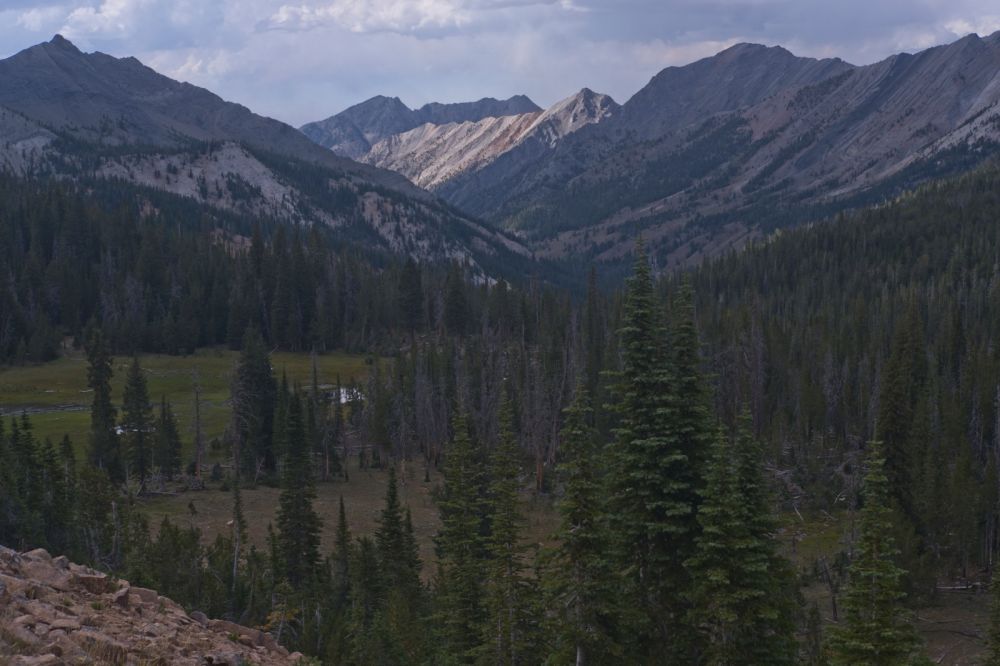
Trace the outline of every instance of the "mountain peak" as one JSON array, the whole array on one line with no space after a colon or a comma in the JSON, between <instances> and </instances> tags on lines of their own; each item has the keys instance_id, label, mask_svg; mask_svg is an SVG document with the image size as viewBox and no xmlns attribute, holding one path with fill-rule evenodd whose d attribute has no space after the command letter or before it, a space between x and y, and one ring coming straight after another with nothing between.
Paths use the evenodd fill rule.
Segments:
<instances>
[{"instance_id":1,"label":"mountain peak","mask_svg":"<svg viewBox=\"0 0 1000 666\"><path fill-rule=\"evenodd\" d=\"M60 34L56 34L47 44L54 47L67 51L75 53L81 53L81 51L70 41Z\"/></svg>"}]
</instances>

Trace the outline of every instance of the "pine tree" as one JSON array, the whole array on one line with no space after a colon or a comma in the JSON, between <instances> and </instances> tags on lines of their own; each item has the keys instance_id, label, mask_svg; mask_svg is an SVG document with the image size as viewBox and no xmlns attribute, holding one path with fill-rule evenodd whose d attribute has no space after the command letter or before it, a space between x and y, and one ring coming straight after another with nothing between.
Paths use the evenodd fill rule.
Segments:
<instances>
[{"instance_id":1,"label":"pine tree","mask_svg":"<svg viewBox=\"0 0 1000 666\"><path fill-rule=\"evenodd\" d=\"M139 482L143 487L151 470L153 435L153 419L146 380L137 357L133 357L126 379L123 395L122 420L121 424L128 453L130 470L138 476Z\"/></svg>"},{"instance_id":2,"label":"pine tree","mask_svg":"<svg viewBox=\"0 0 1000 666\"><path fill-rule=\"evenodd\" d=\"M599 472L597 435L592 426L594 415L589 396L582 384L578 389L573 403L566 411L566 420L561 434L560 449L562 460L557 470L564 481L564 494L557 507L562 520L555 539L559 545L547 568L546 590L549 601L547 606L557 614L556 630L563 660L581 665L593 663L605 663L618 656L616 649L613 577L607 546L608 537L602 511L604 501L602 483Z\"/></svg>"},{"instance_id":3,"label":"pine tree","mask_svg":"<svg viewBox=\"0 0 1000 666\"><path fill-rule=\"evenodd\" d=\"M692 470L674 421L674 408L681 397L673 395L669 372L669 359L663 343L664 333L655 299L648 258L641 242L637 244L634 275L628 280L621 331L622 368L615 391L620 420L616 441L610 448L609 513L613 549L617 556L617 568L623 575L623 596L637 613L630 621L639 655L662 654L664 646L669 646L665 658L683 663L689 662L692 638L684 622L686 612L684 600L689 597L690 580L682 563L692 554L694 540Z\"/></svg>"},{"instance_id":4,"label":"pine tree","mask_svg":"<svg viewBox=\"0 0 1000 666\"><path fill-rule=\"evenodd\" d=\"M93 393L90 424L89 457L92 465L107 470L109 476L116 481L124 477L118 439L115 432L116 418L116 410L111 399L111 379L113 375L112 360L104 339L100 331L94 330L89 338L87 346L88 366L88 385Z\"/></svg>"},{"instance_id":5,"label":"pine tree","mask_svg":"<svg viewBox=\"0 0 1000 666\"><path fill-rule=\"evenodd\" d=\"M413 570L408 557L403 509L399 501L395 467L390 466L384 507L379 518L379 524L374 536L382 578L387 586L413 592L419 584L418 572Z\"/></svg>"},{"instance_id":6,"label":"pine tree","mask_svg":"<svg viewBox=\"0 0 1000 666\"><path fill-rule=\"evenodd\" d=\"M879 407L876 436L883 444L889 496L898 506L915 527L920 527L920 518L917 514L913 492L913 480L920 475L919 465L922 461L911 454L911 449L925 446L926 442L917 442L918 447L912 446L911 437L913 432L916 403L923 391L926 373L925 347L921 320L915 304L911 304L905 317L897 326L889 359L885 366L879 398Z\"/></svg>"},{"instance_id":7,"label":"pine tree","mask_svg":"<svg viewBox=\"0 0 1000 666\"><path fill-rule=\"evenodd\" d=\"M892 539L892 511L888 508L889 491L881 442L870 442L863 491L864 504L860 516L860 534L855 549L855 556L849 568L849 583L843 598L842 623L830 631L831 663L836 665L870 664L874 666L902 664L907 663L919 654L919 641L911 622L911 617L902 604L904 596L900 582L905 572L894 563L899 553Z\"/></svg>"},{"instance_id":8,"label":"pine tree","mask_svg":"<svg viewBox=\"0 0 1000 666\"><path fill-rule=\"evenodd\" d=\"M484 585L485 619L481 632L483 642L479 657L487 663L510 666L529 662L533 653L536 629L535 622L531 615L534 589L524 572L524 548L520 542L525 520L520 510L518 496L519 452L514 432L513 409L510 399L505 395L500 407L500 427L499 440L490 462L489 473L490 480L487 513L490 523L490 535L486 542L488 561Z\"/></svg>"},{"instance_id":9,"label":"pine tree","mask_svg":"<svg viewBox=\"0 0 1000 666\"><path fill-rule=\"evenodd\" d=\"M171 405L164 395L161 399L160 411L156 428L153 464L168 478L178 473L181 466L181 443L178 425Z\"/></svg>"},{"instance_id":10,"label":"pine tree","mask_svg":"<svg viewBox=\"0 0 1000 666\"><path fill-rule=\"evenodd\" d=\"M738 436L730 438L721 433L717 437L707 473L704 499L698 514L701 530L694 555L686 564L693 578L691 621L704 638L705 647L699 662L715 666L746 664L793 664L796 657L792 600L786 593L792 579L790 569L779 556L772 536L774 525L761 473L760 449L750 434L749 419L743 419Z\"/></svg>"},{"instance_id":11,"label":"pine tree","mask_svg":"<svg viewBox=\"0 0 1000 666\"><path fill-rule=\"evenodd\" d=\"M282 478L282 490L279 498L278 519L278 545L284 577L296 588L314 575L319 561L319 551L321 521L313 506L316 494L311 465L311 453L305 438L300 396L294 392L290 401L286 434L287 451Z\"/></svg>"},{"instance_id":12,"label":"pine tree","mask_svg":"<svg viewBox=\"0 0 1000 666\"><path fill-rule=\"evenodd\" d=\"M443 496L439 502L442 527L436 538L439 568L436 581L436 626L440 633L438 647L442 663L470 663L474 658L473 652L479 641L479 631L484 619L482 582L485 569L481 528L483 512L479 485L480 469L474 455L465 414L458 410L453 423L453 437L445 458Z\"/></svg>"},{"instance_id":13,"label":"pine tree","mask_svg":"<svg viewBox=\"0 0 1000 666\"><path fill-rule=\"evenodd\" d=\"M237 445L238 457L243 468L251 472L249 478L254 479L258 463L263 465L265 469L273 471L277 466L273 447L274 419L277 389L272 372L270 358L260 334L251 328L244 335L242 350L234 374L232 393L232 414L238 440Z\"/></svg>"},{"instance_id":14,"label":"pine tree","mask_svg":"<svg viewBox=\"0 0 1000 666\"><path fill-rule=\"evenodd\" d=\"M380 594L377 622L381 630L380 651L390 663L415 663L421 661L425 644L423 626L422 592L419 576L419 559L415 559L411 544L412 536L412 525L408 523L409 512L404 513L399 500L394 466L390 466L385 503L375 535L375 544L379 568Z\"/></svg>"},{"instance_id":15,"label":"pine tree","mask_svg":"<svg viewBox=\"0 0 1000 666\"><path fill-rule=\"evenodd\" d=\"M670 362L673 404L672 417L672 427L677 439L676 445L686 458L685 472L689 475L685 480L689 486L689 493L684 499L695 506L689 530L697 530L695 515L700 498L698 491L702 482L713 439L712 418L709 395L701 369L698 334L696 328L692 289L689 280L685 279L678 289L671 315L670 344Z\"/></svg>"}]
</instances>

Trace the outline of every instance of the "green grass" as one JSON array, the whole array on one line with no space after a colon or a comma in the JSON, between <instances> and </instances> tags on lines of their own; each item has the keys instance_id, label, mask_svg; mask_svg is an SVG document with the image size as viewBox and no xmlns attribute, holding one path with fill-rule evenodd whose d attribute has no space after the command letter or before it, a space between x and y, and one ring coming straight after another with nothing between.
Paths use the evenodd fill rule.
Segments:
<instances>
[{"instance_id":1,"label":"green grass","mask_svg":"<svg viewBox=\"0 0 1000 666\"><path fill-rule=\"evenodd\" d=\"M7 414L28 410L37 438L50 438L55 443L65 435L70 435L79 455L85 450L90 417L91 394L87 387L87 365L85 355L74 352L48 363L0 370L0 411ZM146 373L150 395L156 406L163 395L172 403L178 418L187 457L191 445L194 377L199 375L202 388L202 414L204 431L209 440L223 434L229 417L230 377L238 353L220 349L204 349L191 356L141 355L140 363ZM319 383L326 384L334 383L338 374L345 384L353 379L362 382L367 375L366 357L339 353L317 356ZM272 362L277 378L286 371L290 382L311 383L311 355L278 352L272 355ZM124 380L130 361L129 357L116 357L114 361L113 400L120 405Z\"/></svg>"}]
</instances>

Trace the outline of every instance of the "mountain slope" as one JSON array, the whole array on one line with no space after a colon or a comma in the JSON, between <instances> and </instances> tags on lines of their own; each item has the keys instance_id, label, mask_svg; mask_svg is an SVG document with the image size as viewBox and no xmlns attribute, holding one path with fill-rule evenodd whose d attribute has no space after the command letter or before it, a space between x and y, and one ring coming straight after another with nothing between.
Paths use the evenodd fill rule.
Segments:
<instances>
[{"instance_id":1,"label":"mountain slope","mask_svg":"<svg viewBox=\"0 0 1000 666\"><path fill-rule=\"evenodd\" d=\"M551 148L566 136L590 124L605 121L620 108L610 97L585 89L545 110L511 116L491 117L474 122L438 124L427 123L409 131L393 135L376 143L361 159L365 162L401 173L422 187L434 190L445 186L451 179L478 171L501 156L510 153L520 154L521 162L528 156Z\"/></svg>"},{"instance_id":2,"label":"mountain slope","mask_svg":"<svg viewBox=\"0 0 1000 666\"><path fill-rule=\"evenodd\" d=\"M475 122L483 119L510 116L540 111L538 107L524 95L518 95L505 100L486 98L473 102L449 104L429 103L416 110L411 110L397 97L376 96L326 119L306 124L299 130L314 142L336 154L356 159L368 153L374 144L388 137L405 132L426 123L437 124Z\"/></svg>"},{"instance_id":3,"label":"mountain slope","mask_svg":"<svg viewBox=\"0 0 1000 666\"><path fill-rule=\"evenodd\" d=\"M481 266L513 255L528 257L529 253L522 245L454 210L398 174L335 155L284 123L257 115L206 90L169 79L131 58L116 58L100 53L86 54L58 35L52 41L32 47L0 62L0 166L23 176L95 177L117 179L178 194L211 206L245 215L301 224L322 224L370 249L407 254L417 259L432 261L459 259Z\"/></svg>"},{"instance_id":4,"label":"mountain slope","mask_svg":"<svg viewBox=\"0 0 1000 666\"><path fill-rule=\"evenodd\" d=\"M929 177L962 171L996 150L1000 134L1000 33L986 38L974 36L912 55L902 54L865 67L853 67L840 61L797 58L784 50L743 44L686 67L665 69L606 122L590 126L561 140L549 154L514 171L498 159L467 179L456 178L437 192L454 204L521 233L542 255L617 261L630 252L635 234L641 230L664 266L689 263L755 236L759 229L813 218L841 207L861 204Z\"/></svg>"},{"instance_id":5,"label":"mountain slope","mask_svg":"<svg viewBox=\"0 0 1000 666\"><path fill-rule=\"evenodd\" d=\"M79 141L107 146L153 146L176 149L194 142L219 141L237 141L253 147L347 172L374 183L402 191L412 196L427 196L396 175L358 164L321 150L288 125L253 113L243 106L225 101L209 91L170 79L145 66L134 58L115 58L99 52L84 54L65 38L58 35L49 42L37 45L0 61L0 105Z\"/></svg>"},{"instance_id":6,"label":"mountain slope","mask_svg":"<svg viewBox=\"0 0 1000 666\"><path fill-rule=\"evenodd\" d=\"M509 164L502 158L473 175L456 177L437 193L461 208L531 236L548 235L580 220L574 205L564 211L558 210L572 197L564 197L573 180L591 170L609 170L627 181L641 180L643 171L661 171L661 165L645 165L646 155L628 155L628 150L655 142L673 145L684 131L722 113L732 112L759 101L781 90L815 82L852 69L851 65L835 59L798 58L782 48L741 44L683 67L669 67L658 74L605 122L587 126L531 160ZM602 202L580 223L591 224L618 210L613 201ZM691 156L681 156L681 160L691 167ZM592 208L595 198L589 197L587 208ZM727 146L703 146L703 148L723 149ZM622 183L615 183L615 189L622 189Z\"/></svg>"}]
</instances>

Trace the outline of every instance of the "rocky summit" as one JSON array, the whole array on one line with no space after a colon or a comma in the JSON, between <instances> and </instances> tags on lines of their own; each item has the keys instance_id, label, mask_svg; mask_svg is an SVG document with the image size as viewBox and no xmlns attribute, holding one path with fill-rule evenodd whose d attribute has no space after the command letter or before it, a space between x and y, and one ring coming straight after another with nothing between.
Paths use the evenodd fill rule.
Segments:
<instances>
[{"instance_id":1,"label":"rocky summit","mask_svg":"<svg viewBox=\"0 0 1000 666\"><path fill-rule=\"evenodd\" d=\"M302 655L290 653L277 643L271 634L223 620L210 620L198 612L188 613L176 603L153 590L131 586L127 581L115 579L95 570L69 562L66 557L52 557L47 551L40 549L22 553L0 546L0 663L11 666L74 664L272 665L297 663Z\"/></svg>"}]
</instances>

